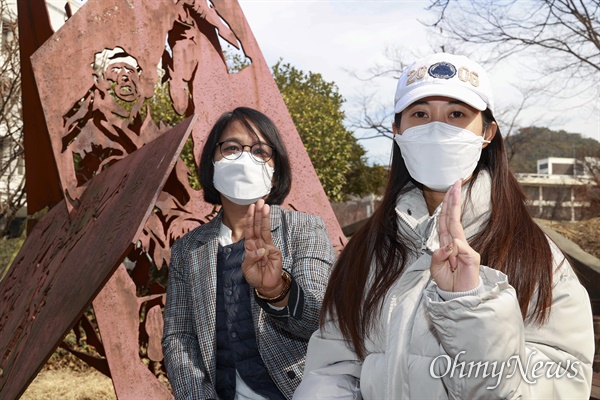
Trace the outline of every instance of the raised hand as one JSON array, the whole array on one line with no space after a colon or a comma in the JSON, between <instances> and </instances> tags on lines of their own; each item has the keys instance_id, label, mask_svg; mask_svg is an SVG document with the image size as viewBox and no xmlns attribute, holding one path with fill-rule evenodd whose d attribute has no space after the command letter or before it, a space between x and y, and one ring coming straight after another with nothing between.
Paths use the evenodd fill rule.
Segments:
<instances>
[{"instance_id":1,"label":"raised hand","mask_svg":"<svg viewBox=\"0 0 600 400\"><path fill-rule=\"evenodd\" d=\"M284 287L284 282L282 276L282 256L281 252L274 244L272 240L270 221L270 207L261 199L255 204L250 205L246 216L245 237L245 253L244 260L242 264L242 271L249 285L256 289L262 295L266 297L276 297L281 293Z\"/></svg>"},{"instance_id":2,"label":"raised hand","mask_svg":"<svg viewBox=\"0 0 600 400\"><path fill-rule=\"evenodd\" d=\"M442 205L439 222L439 230L440 248L433 252L430 271L434 280L440 289L453 292L461 292L473 289L479 284L479 277L480 255L470 247L466 239L461 222L461 182L459 179L445 195Z\"/></svg>"}]
</instances>

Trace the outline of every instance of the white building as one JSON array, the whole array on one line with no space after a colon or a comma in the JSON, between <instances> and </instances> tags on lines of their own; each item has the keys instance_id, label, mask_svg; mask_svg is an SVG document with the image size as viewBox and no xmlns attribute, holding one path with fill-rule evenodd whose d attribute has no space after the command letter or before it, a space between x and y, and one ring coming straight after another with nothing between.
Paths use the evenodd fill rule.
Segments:
<instances>
[{"instance_id":1,"label":"white building","mask_svg":"<svg viewBox=\"0 0 600 400\"><path fill-rule=\"evenodd\" d=\"M586 217L590 204L585 195L585 188L594 184L590 170L590 165L598 164L598 160L587 157L584 161L568 158L549 157L537 161L537 174L517 173L515 175L527 197L530 210L534 217L543 219L576 221Z\"/></svg>"}]
</instances>

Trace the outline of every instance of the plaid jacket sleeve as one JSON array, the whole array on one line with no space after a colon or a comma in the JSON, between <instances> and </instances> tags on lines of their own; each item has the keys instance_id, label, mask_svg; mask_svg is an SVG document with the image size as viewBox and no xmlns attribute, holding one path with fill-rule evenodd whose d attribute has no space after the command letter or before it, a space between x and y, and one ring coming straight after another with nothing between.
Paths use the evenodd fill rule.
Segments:
<instances>
[{"instance_id":1,"label":"plaid jacket sleeve","mask_svg":"<svg viewBox=\"0 0 600 400\"><path fill-rule=\"evenodd\" d=\"M335 258L335 254L323 221L320 217L299 212L280 209L281 215L281 227L274 233L274 243L282 250L283 260L283 268L291 274L293 279L288 304L282 311L275 310L256 296L257 302L268 316L266 320L284 330L298 337L309 339L312 334L318 327L321 306L331 269Z\"/></svg>"},{"instance_id":2,"label":"plaid jacket sleeve","mask_svg":"<svg viewBox=\"0 0 600 400\"><path fill-rule=\"evenodd\" d=\"M167 299L164 314L164 330L162 342L165 363L170 382L176 399L216 399L217 395L207 376L206 369L202 361L197 334L195 328L190 289L189 269L185 264L190 260L183 256L186 242L181 240L176 242L172 248L172 255L169 267L169 277L167 287Z\"/></svg>"},{"instance_id":3,"label":"plaid jacket sleeve","mask_svg":"<svg viewBox=\"0 0 600 400\"><path fill-rule=\"evenodd\" d=\"M273 242L282 252L283 268L293 276L293 282L288 305L280 312L273 310L265 302L253 301L253 313L259 349L262 358L271 376L286 398L290 399L302 379L308 342L309 338L318 327L322 302L335 256L332 244L322 219L316 216L300 212L281 209L277 206L271 206L272 234Z\"/></svg>"}]
</instances>

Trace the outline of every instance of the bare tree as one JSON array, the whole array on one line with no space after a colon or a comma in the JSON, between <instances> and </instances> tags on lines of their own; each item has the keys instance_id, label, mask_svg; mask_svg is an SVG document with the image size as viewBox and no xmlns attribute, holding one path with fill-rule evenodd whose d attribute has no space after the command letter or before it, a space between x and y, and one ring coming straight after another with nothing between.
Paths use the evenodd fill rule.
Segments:
<instances>
[{"instance_id":1,"label":"bare tree","mask_svg":"<svg viewBox=\"0 0 600 400\"><path fill-rule=\"evenodd\" d=\"M520 100L511 106L496 106L494 112L494 116L498 123L504 138L509 163L516 154L521 152L524 146L539 139L537 134L532 134L530 130L525 129L521 121L522 114L533 104L539 96L541 89L533 85L526 88L520 88L513 86L514 90L518 92Z\"/></svg>"},{"instance_id":2,"label":"bare tree","mask_svg":"<svg viewBox=\"0 0 600 400\"><path fill-rule=\"evenodd\" d=\"M600 70L600 0L534 0L528 1L506 0L432 0L429 9L437 12L437 20L431 25L440 29L449 40L469 45L481 53L482 48L488 50L487 56L497 61L519 54L528 56L525 65L540 73L539 77L546 77L546 83L552 78L552 84L547 85L548 92L556 96L581 96L584 92L590 94L590 98L597 98L599 87L597 83Z\"/></svg>"},{"instance_id":3,"label":"bare tree","mask_svg":"<svg viewBox=\"0 0 600 400\"><path fill-rule=\"evenodd\" d=\"M544 93L558 99L576 98L578 104L574 107L584 106L593 113L599 113L600 84L598 85L600 73L600 0L532 0L528 1L506 0L430 0L429 9L437 13L437 19L430 25L440 30L447 39L460 43L466 48L475 49L482 57L497 61L520 56L523 75L534 76L539 88L545 87ZM592 216L598 215L600 204L599 196L600 174L597 162L588 162L586 157L586 168L592 179L580 195L590 204L589 211ZM524 135L517 135L509 142L508 149L511 156L517 152L523 141L532 141Z\"/></svg>"},{"instance_id":4,"label":"bare tree","mask_svg":"<svg viewBox=\"0 0 600 400\"><path fill-rule=\"evenodd\" d=\"M393 138L393 134L391 122L393 116L389 113L389 108L382 105L374 105L374 94L364 94L358 101L356 110L348 117L348 121L351 128L358 131L363 132L363 136L357 140L364 140L382 137Z\"/></svg>"},{"instance_id":5,"label":"bare tree","mask_svg":"<svg viewBox=\"0 0 600 400\"><path fill-rule=\"evenodd\" d=\"M593 218L594 217L600 217L600 151L598 151L595 157L583 157L583 162L584 174L590 177L590 183L584 186L581 194L582 198L588 201L590 205L587 217Z\"/></svg>"},{"instance_id":6,"label":"bare tree","mask_svg":"<svg viewBox=\"0 0 600 400\"><path fill-rule=\"evenodd\" d=\"M6 0L0 0L1 31L0 54L0 235L5 235L9 231L11 223L15 218L17 211L23 207L26 200L24 188L25 184L22 112L21 95L21 79L18 40L17 18L14 12L9 8Z\"/></svg>"},{"instance_id":7,"label":"bare tree","mask_svg":"<svg viewBox=\"0 0 600 400\"><path fill-rule=\"evenodd\" d=\"M393 118L393 114L390 108L376 102L376 97L375 93L363 93L356 102L356 108L353 112L349 114L348 121L350 127L355 130L364 134L357 140L364 140L382 137L393 138L393 134L391 122ZM378 80L386 80L389 84L393 85L407 65L405 63L408 58L404 52L399 47L391 46L386 48L385 53L385 62L373 65L363 72L348 70L345 71L360 82L367 83L371 83Z\"/></svg>"},{"instance_id":8,"label":"bare tree","mask_svg":"<svg viewBox=\"0 0 600 400\"><path fill-rule=\"evenodd\" d=\"M525 110L534 103L539 103L544 95L559 99L576 97L594 111L598 112L598 102L594 101L600 94L600 87L597 83L600 70L600 0L533 0L529 1L503 0L430 0L429 10L435 12L435 17L429 25L435 33L430 44L433 50L462 53L484 64L493 65L514 55L521 55L520 75L523 79L514 86L521 94L511 106L497 105L495 113L505 137L516 136L521 127L520 120ZM365 138L384 136L391 137L391 112L381 107L374 109L371 96L365 95L358 106L358 110L349 122L354 129L373 132ZM406 55L393 47L385 52L390 63L372 66L363 76L355 75L360 80L372 81L382 78L396 78L404 67ZM521 143L530 139L524 137L515 138L509 154L517 154Z\"/></svg>"},{"instance_id":9,"label":"bare tree","mask_svg":"<svg viewBox=\"0 0 600 400\"><path fill-rule=\"evenodd\" d=\"M522 113L534 103L543 89L533 83L519 87L514 86L514 91L519 94L514 98L519 100L516 105L505 106L496 104L494 115L502 129L502 133L507 142L509 160L525 144L535 139L530 135L524 135L508 140L510 136L515 136L520 133L522 126L521 122ZM393 138L392 126L393 112L392 108L376 103L374 93L368 93L363 95L357 100L355 109L348 119L349 125L355 130L363 132L363 136L358 140L363 140L382 137ZM377 80L386 79L388 84L395 85L403 70L408 67L407 60L419 58L417 54L407 54L397 47L387 47L385 54L387 62L374 65L361 74L355 71L347 71L354 77L360 81L372 83ZM454 52L461 53L456 49L441 42L432 51Z\"/></svg>"}]
</instances>

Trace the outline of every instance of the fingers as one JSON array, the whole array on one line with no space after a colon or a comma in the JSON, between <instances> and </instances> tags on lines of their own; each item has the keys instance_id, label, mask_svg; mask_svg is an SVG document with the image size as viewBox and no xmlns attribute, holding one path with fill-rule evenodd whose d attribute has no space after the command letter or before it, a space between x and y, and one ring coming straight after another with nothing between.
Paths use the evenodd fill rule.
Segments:
<instances>
[{"instance_id":1,"label":"fingers","mask_svg":"<svg viewBox=\"0 0 600 400\"><path fill-rule=\"evenodd\" d=\"M274 244L272 239L270 217L270 206L265 204L264 200L260 199L256 203L249 206L246 216L245 235L245 240L246 260L250 263L257 263L261 268L274 263L281 266L281 253Z\"/></svg>"},{"instance_id":2,"label":"fingers","mask_svg":"<svg viewBox=\"0 0 600 400\"><path fill-rule=\"evenodd\" d=\"M458 249L453 249L453 253L449 255L448 260L450 270L453 272L458 268L459 264L458 254ZM454 245L453 248L455 247Z\"/></svg>"},{"instance_id":3,"label":"fingers","mask_svg":"<svg viewBox=\"0 0 600 400\"><path fill-rule=\"evenodd\" d=\"M246 249L253 252L251 258L253 262L261 262L261 264L266 264L269 253L268 245L273 244L271 232L270 217L270 207L264 203L264 200L260 199L256 203L249 206L247 214L245 231L246 237Z\"/></svg>"},{"instance_id":4,"label":"fingers","mask_svg":"<svg viewBox=\"0 0 600 400\"><path fill-rule=\"evenodd\" d=\"M479 279L480 255L475 251L466 243L456 240L455 243L458 244L456 255L459 268L455 270L454 275L456 275L456 281L452 283L453 291L459 292L471 290L479 285Z\"/></svg>"},{"instance_id":5,"label":"fingers","mask_svg":"<svg viewBox=\"0 0 600 400\"><path fill-rule=\"evenodd\" d=\"M432 267L436 269L440 268L449 267L452 273L458 268L459 264L460 245L460 241L455 241L455 242L440 248L434 251L432 255L432 259L431 263Z\"/></svg>"},{"instance_id":6,"label":"fingers","mask_svg":"<svg viewBox=\"0 0 600 400\"><path fill-rule=\"evenodd\" d=\"M462 241L458 239L454 240L456 252L456 256L460 263L466 265L474 267L479 268L480 260L481 257L479 253L474 250L466 241Z\"/></svg>"},{"instance_id":7,"label":"fingers","mask_svg":"<svg viewBox=\"0 0 600 400\"><path fill-rule=\"evenodd\" d=\"M459 239L454 239L452 246L446 246L452 248L452 252L449 252L447 260L451 271L453 272L459 269L465 270L463 269L475 268L478 272L480 260L480 255L470 247L468 243Z\"/></svg>"},{"instance_id":8,"label":"fingers","mask_svg":"<svg viewBox=\"0 0 600 400\"><path fill-rule=\"evenodd\" d=\"M264 201L261 199L255 203L254 222L254 237L255 239L259 239L261 238L262 228L262 212L264 205Z\"/></svg>"},{"instance_id":9,"label":"fingers","mask_svg":"<svg viewBox=\"0 0 600 400\"><path fill-rule=\"evenodd\" d=\"M468 244L457 239L456 238L452 244L438 249L433 252L430 269L432 277L440 289L447 291L465 291L470 290L477 286L479 279L479 270L480 256Z\"/></svg>"},{"instance_id":10,"label":"fingers","mask_svg":"<svg viewBox=\"0 0 600 400\"><path fill-rule=\"evenodd\" d=\"M432 255L430 271L433 279L442 290L450 290L449 282L451 281L453 273L448 266L448 261L454 250L452 245L448 245L435 250Z\"/></svg>"},{"instance_id":11,"label":"fingers","mask_svg":"<svg viewBox=\"0 0 600 400\"><path fill-rule=\"evenodd\" d=\"M450 192L449 190L445 195L440 213L439 222L439 233L440 247L444 247L452 243L452 239L449 234L447 222L448 207Z\"/></svg>"},{"instance_id":12,"label":"fingers","mask_svg":"<svg viewBox=\"0 0 600 400\"><path fill-rule=\"evenodd\" d=\"M272 245L273 243L271 231L270 216L270 206L265 204L262 210L262 221L261 236L265 244Z\"/></svg>"},{"instance_id":13,"label":"fingers","mask_svg":"<svg viewBox=\"0 0 600 400\"><path fill-rule=\"evenodd\" d=\"M439 230L440 248L433 252L431 263L431 275L440 289L448 291L466 291L475 288L479 281L479 271L480 255L472 249L466 240L461 220L462 210L462 181L459 180L453 184L452 188L445 194L439 217Z\"/></svg>"},{"instance_id":14,"label":"fingers","mask_svg":"<svg viewBox=\"0 0 600 400\"><path fill-rule=\"evenodd\" d=\"M451 244L441 247L433 252L432 257L431 265L436 268L440 268L444 266L454 251L452 244Z\"/></svg>"},{"instance_id":15,"label":"fingers","mask_svg":"<svg viewBox=\"0 0 600 400\"><path fill-rule=\"evenodd\" d=\"M263 264L263 260L265 257L266 250L264 248L252 249L246 248L245 251L244 259L244 263L242 264L245 264L249 267L256 263Z\"/></svg>"},{"instance_id":16,"label":"fingers","mask_svg":"<svg viewBox=\"0 0 600 400\"><path fill-rule=\"evenodd\" d=\"M463 240L465 240L465 237L461 221L462 207L461 194L462 180L457 180L450 190L446 193L442 204L442 208L440 212L439 229L440 246L445 246L451 243L456 238Z\"/></svg>"},{"instance_id":17,"label":"fingers","mask_svg":"<svg viewBox=\"0 0 600 400\"><path fill-rule=\"evenodd\" d=\"M255 205L251 204L248 209L247 211L246 218L246 222L244 235L246 239L246 243L254 238L255 213Z\"/></svg>"},{"instance_id":18,"label":"fingers","mask_svg":"<svg viewBox=\"0 0 600 400\"><path fill-rule=\"evenodd\" d=\"M448 261L451 271L454 272L458 266L458 260L457 258L459 251L458 245L455 240L456 238L456 223L460 226L461 222L460 220L461 208L460 194L461 180L455 182L452 188L448 192L448 209L446 218L447 218L446 222L448 231L448 235L453 251L449 254Z\"/></svg>"}]
</instances>

